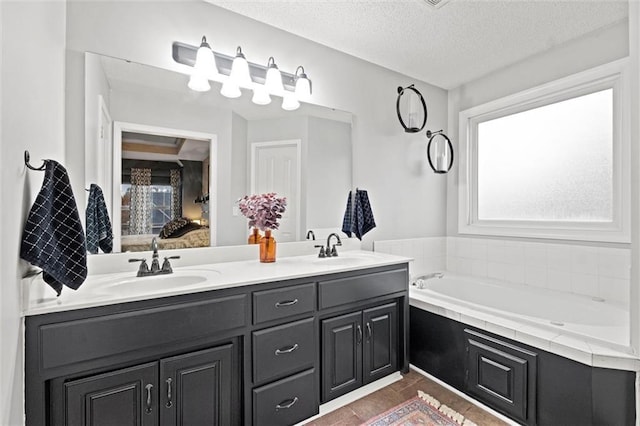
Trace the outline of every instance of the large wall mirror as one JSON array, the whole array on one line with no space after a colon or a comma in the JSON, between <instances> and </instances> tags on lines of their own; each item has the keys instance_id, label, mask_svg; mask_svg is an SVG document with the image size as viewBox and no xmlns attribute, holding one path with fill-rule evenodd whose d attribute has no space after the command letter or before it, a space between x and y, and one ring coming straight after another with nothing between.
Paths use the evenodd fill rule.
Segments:
<instances>
[{"instance_id":1,"label":"large wall mirror","mask_svg":"<svg viewBox=\"0 0 640 426\"><path fill-rule=\"evenodd\" d=\"M302 240L308 230L339 230L348 192L351 187L351 133L352 117L350 113L304 103L295 111L282 111L279 99L266 106L254 105L248 93L237 99L228 99L219 94L220 84L212 84L211 92L197 93L187 88L188 75L101 55L85 52L85 185L98 184L103 190L114 233L114 252L149 250L151 239L156 237L161 249L246 244L249 233L246 220L239 212L236 201L246 194L272 191L288 198L288 208L276 237L281 242ZM172 224L180 225L179 231L171 232Z\"/></svg>"}]
</instances>

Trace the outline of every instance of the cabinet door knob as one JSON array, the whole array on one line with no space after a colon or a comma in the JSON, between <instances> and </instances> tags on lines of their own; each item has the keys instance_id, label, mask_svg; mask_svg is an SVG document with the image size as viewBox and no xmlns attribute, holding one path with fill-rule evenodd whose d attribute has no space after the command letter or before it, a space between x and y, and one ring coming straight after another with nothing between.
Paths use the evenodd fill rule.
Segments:
<instances>
[{"instance_id":1,"label":"cabinet door knob","mask_svg":"<svg viewBox=\"0 0 640 426\"><path fill-rule=\"evenodd\" d=\"M298 349L299 345L297 343L293 345L286 349L276 349L275 354L278 355L287 354L293 352Z\"/></svg>"},{"instance_id":2,"label":"cabinet door knob","mask_svg":"<svg viewBox=\"0 0 640 426\"><path fill-rule=\"evenodd\" d=\"M146 412L147 414L151 413L152 409L152 393L153 385L148 383L145 387L147 395L146 398Z\"/></svg>"},{"instance_id":3,"label":"cabinet door knob","mask_svg":"<svg viewBox=\"0 0 640 426\"><path fill-rule=\"evenodd\" d=\"M283 307L290 306L294 305L298 303L298 299L294 299L294 300L285 301L277 302L275 305L275 307Z\"/></svg>"},{"instance_id":4,"label":"cabinet door knob","mask_svg":"<svg viewBox=\"0 0 640 426\"><path fill-rule=\"evenodd\" d=\"M282 402L276 405L276 410L284 409L288 409L292 407L298 400L298 397L294 397L293 399L290 399Z\"/></svg>"},{"instance_id":5,"label":"cabinet door knob","mask_svg":"<svg viewBox=\"0 0 640 426\"><path fill-rule=\"evenodd\" d=\"M167 401L166 406L167 408L171 408L173 404L172 403L172 378L168 378L166 381L167 385Z\"/></svg>"}]
</instances>

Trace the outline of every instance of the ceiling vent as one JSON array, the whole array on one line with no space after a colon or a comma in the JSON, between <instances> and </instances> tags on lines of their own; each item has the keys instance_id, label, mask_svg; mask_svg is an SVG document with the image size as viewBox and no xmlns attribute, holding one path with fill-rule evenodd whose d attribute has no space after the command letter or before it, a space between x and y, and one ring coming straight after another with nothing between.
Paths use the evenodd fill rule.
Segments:
<instances>
[{"instance_id":1,"label":"ceiling vent","mask_svg":"<svg viewBox=\"0 0 640 426\"><path fill-rule=\"evenodd\" d=\"M437 9L441 8L442 7L451 0L424 0L427 4Z\"/></svg>"}]
</instances>

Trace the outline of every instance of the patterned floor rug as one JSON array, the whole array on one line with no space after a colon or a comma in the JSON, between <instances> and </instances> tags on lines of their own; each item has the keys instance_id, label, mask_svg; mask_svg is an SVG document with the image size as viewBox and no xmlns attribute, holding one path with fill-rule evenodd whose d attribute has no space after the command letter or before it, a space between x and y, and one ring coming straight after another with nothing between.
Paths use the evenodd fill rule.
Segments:
<instances>
[{"instance_id":1,"label":"patterned floor rug","mask_svg":"<svg viewBox=\"0 0 640 426\"><path fill-rule=\"evenodd\" d=\"M363 423L363 426L415 426L419 425L424 426L478 426L459 413L445 405L426 393L419 391L417 396Z\"/></svg>"}]
</instances>

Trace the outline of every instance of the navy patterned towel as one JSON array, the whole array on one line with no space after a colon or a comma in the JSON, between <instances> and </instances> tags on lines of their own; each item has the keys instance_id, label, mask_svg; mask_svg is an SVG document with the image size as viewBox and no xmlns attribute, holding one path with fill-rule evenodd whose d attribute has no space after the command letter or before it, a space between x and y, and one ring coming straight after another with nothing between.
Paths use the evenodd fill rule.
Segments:
<instances>
[{"instance_id":1,"label":"navy patterned towel","mask_svg":"<svg viewBox=\"0 0 640 426\"><path fill-rule=\"evenodd\" d=\"M354 211L353 215L355 234L360 241L364 235L376 226L369 200L368 195L366 190L356 190L356 193L354 203Z\"/></svg>"},{"instance_id":2,"label":"navy patterned towel","mask_svg":"<svg viewBox=\"0 0 640 426\"><path fill-rule=\"evenodd\" d=\"M36 266L42 268L44 280L60 295L63 284L75 290L83 283L87 275L85 236L77 209L76 203L65 168L54 160L46 160L46 168L42 187L29 213L22 237L20 257Z\"/></svg>"},{"instance_id":3,"label":"navy patterned towel","mask_svg":"<svg viewBox=\"0 0 640 426\"><path fill-rule=\"evenodd\" d=\"M357 189L352 201L352 191L349 192L345 213L343 219L342 231L350 238L353 233L360 241L367 232L376 227L376 225L366 190Z\"/></svg>"},{"instance_id":4,"label":"navy patterned towel","mask_svg":"<svg viewBox=\"0 0 640 426\"><path fill-rule=\"evenodd\" d=\"M346 208L343 219L342 230L346 235L350 238L354 230L353 224L352 197L352 191L349 191Z\"/></svg>"},{"instance_id":5,"label":"navy patterned towel","mask_svg":"<svg viewBox=\"0 0 640 426\"><path fill-rule=\"evenodd\" d=\"M102 190L97 184L91 184L90 187L86 211L86 236L87 252L97 254L99 248L105 253L111 253L113 248L113 235L112 228Z\"/></svg>"}]
</instances>

